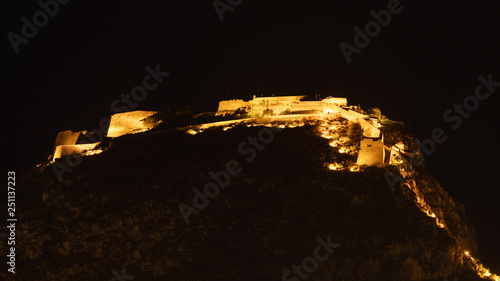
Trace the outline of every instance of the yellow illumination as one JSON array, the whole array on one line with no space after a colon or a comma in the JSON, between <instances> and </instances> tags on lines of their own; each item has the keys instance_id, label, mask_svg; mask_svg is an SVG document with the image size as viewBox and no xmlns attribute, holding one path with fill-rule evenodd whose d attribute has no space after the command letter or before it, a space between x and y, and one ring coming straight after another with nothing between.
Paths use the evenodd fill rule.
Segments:
<instances>
[{"instance_id":1,"label":"yellow illumination","mask_svg":"<svg viewBox=\"0 0 500 281\"><path fill-rule=\"evenodd\" d=\"M99 150L89 150L82 155L88 156L95 155L102 153L104 151L101 149L97 149Z\"/></svg>"},{"instance_id":2,"label":"yellow illumination","mask_svg":"<svg viewBox=\"0 0 500 281\"><path fill-rule=\"evenodd\" d=\"M162 121L154 122L147 122L146 119L158 113L155 111L130 111L132 112L117 113L112 115L110 120L109 129L108 127L107 137L115 138L127 134L134 134L143 132L148 131L152 129L158 125Z\"/></svg>"},{"instance_id":3,"label":"yellow illumination","mask_svg":"<svg viewBox=\"0 0 500 281\"><path fill-rule=\"evenodd\" d=\"M338 152L339 150L339 153L346 153L349 151L344 147L340 147L342 148L339 148Z\"/></svg>"},{"instance_id":4,"label":"yellow illumination","mask_svg":"<svg viewBox=\"0 0 500 281\"><path fill-rule=\"evenodd\" d=\"M328 167L331 170L341 170L343 166L341 164L337 163L331 163L333 164L329 164Z\"/></svg>"},{"instance_id":5,"label":"yellow illumination","mask_svg":"<svg viewBox=\"0 0 500 281\"><path fill-rule=\"evenodd\" d=\"M350 139L347 137L339 137L337 132L343 125L332 123L332 118L326 118L313 115L305 117L297 116L274 116L262 118L248 118L242 121L232 120L205 124L192 128L197 128L200 130L190 129L185 132L193 135L197 134L210 127L223 127L224 132L230 129L238 122L244 122L247 127L255 127L260 126L286 128L293 128L303 126L307 124L314 125L317 129L317 134L324 138L329 140L329 145L334 148L340 153L353 153L346 144ZM433 219L438 227L444 229L450 233L446 225L441 213L439 218L432 210L431 206L426 203L415 181L405 177L405 184L409 189L415 193L416 203L422 212ZM476 259L473 258L468 251L464 251L464 255L472 265L472 269L481 277L496 281L500 281L500 277L493 274ZM339 163L325 163L329 170L338 171L342 171L359 172L361 168L357 165L345 166ZM372 126L362 126L364 132L363 136L377 137L380 132L378 128L383 127L381 124L374 122ZM353 117L358 122L359 120L348 114L344 115L340 115L352 122ZM395 162L401 164L405 162L405 159L397 158ZM325 114L338 112L327 109L322 112ZM399 170L407 175L405 168L399 166ZM282 124L270 123L274 120ZM397 152L401 150L396 146Z\"/></svg>"},{"instance_id":6,"label":"yellow illumination","mask_svg":"<svg viewBox=\"0 0 500 281\"><path fill-rule=\"evenodd\" d=\"M359 166L352 166L351 168L350 166L350 171L353 172L358 172L359 170Z\"/></svg>"}]
</instances>

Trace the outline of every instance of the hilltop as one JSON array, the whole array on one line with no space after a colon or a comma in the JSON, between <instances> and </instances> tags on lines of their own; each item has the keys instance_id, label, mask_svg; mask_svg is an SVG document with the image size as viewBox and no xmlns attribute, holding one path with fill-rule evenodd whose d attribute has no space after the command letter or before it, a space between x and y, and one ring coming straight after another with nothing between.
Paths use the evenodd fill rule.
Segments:
<instances>
[{"instance_id":1,"label":"hilltop","mask_svg":"<svg viewBox=\"0 0 500 281\"><path fill-rule=\"evenodd\" d=\"M364 167L358 172L328 170L328 162L352 163L356 161L355 153L340 153L332 148L329 140L320 136L325 124L319 121L293 128L287 127L273 130L260 124L252 126L236 125L228 130L215 126L193 135L180 131L159 129L135 135L126 135L113 139L105 153L88 157L60 183L51 168L34 170L19 179L18 204L24 206L18 213L20 223L17 231L19 267L18 279L27 280L110 280L124 268L128 276L135 276L135 280L281 280L285 272L313 256L319 241L331 240L335 248L324 261L319 261L307 280L454 280L480 280L463 254L464 250L477 255L474 227L468 223L463 205L453 200L421 165L407 180L413 180L418 188L418 194L442 221L446 222L446 228L439 227L434 219L423 213L415 193L403 184L397 184L393 192L384 176L387 171L398 173L396 167ZM194 188L203 191L204 186L214 181L210 174L228 170L227 165L232 160L239 164L231 169L240 171L215 197L197 201L203 208L196 208ZM383 129L386 142L392 144L413 138L400 126ZM337 132L339 138L356 139L351 123L341 119L335 120L345 126ZM189 225L179 209L180 204L195 208L198 213L189 215ZM239 153L249 148L253 136L260 142L253 153ZM300 274L289 274L285 280L303 280ZM349 145L356 151L357 140ZM259 134L268 142L262 143Z\"/></svg>"}]
</instances>

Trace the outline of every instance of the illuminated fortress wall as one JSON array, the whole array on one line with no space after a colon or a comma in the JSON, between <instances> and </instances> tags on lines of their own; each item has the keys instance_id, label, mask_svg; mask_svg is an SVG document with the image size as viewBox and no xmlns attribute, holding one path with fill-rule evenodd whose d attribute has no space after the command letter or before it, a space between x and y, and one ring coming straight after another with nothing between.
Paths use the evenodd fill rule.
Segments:
<instances>
[{"instance_id":1,"label":"illuminated fortress wall","mask_svg":"<svg viewBox=\"0 0 500 281\"><path fill-rule=\"evenodd\" d=\"M344 98L329 97L322 100L324 103L329 104L340 106L347 106L347 100L348 99Z\"/></svg>"},{"instance_id":2,"label":"illuminated fortress wall","mask_svg":"<svg viewBox=\"0 0 500 281\"><path fill-rule=\"evenodd\" d=\"M345 98L338 98L331 97L324 99L320 102L322 102L323 112L325 114L335 113L339 113L341 109L342 106L347 106L347 99Z\"/></svg>"},{"instance_id":3,"label":"illuminated fortress wall","mask_svg":"<svg viewBox=\"0 0 500 281\"><path fill-rule=\"evenodd\" d=\"M384 162L385 156L385 151L383 141L382 139L374 140L376 139L363 139L360 144L360 148L357 161L358 166L362 165L373 166L385 163Z\"/></svg>"},{"instance_id":4,"label":"illuminated fortress wall","mask_svg":"<svg viewBox=\"0 0 500 281\"><path fill-rule=\"evenodd\" d=\"M111 116L110 123L108 131L107 136L113 138L128 134L133 134L143 132L150 130L155 127L158 123L151 122L148 118L158 113L157 111L132 111L130 112L118 113Z\"/></svg>"},{"instance_id":5,"label":"illuminated fortress wall","mask_svg":"<svg viewBox=\"0 0 500 281\"><path fill-rule=\"evenodd\" d=\"M362 114L352 110L346 110L342 108L340 108L340 112L342 117L352 122L358 122L363 130L363 136L369 138L381 138L381 131L370 122L365 119L370 117Z\"/></svg>"},{"instance_id":6,"label":"illuminated fortress wall","mask_svg":"<svg viewBox=\"0 0 500 281\"><path fill-rule=\"evenodd\" d=\"M53 160L52 162L58 159L74 153L81 155L85 154L88 150L89 151L94 149L101 143L99 142L95 143L84 144L72 145L60 145L56 147L54 153Z\"/></svg>"},{"instance_id":7,"label":"illuminated fortress wall","mask_svg":"<svg viewBox=\"0 0 500 281\"><path fill-rule=\"evenodd\" d=\"M366 139L361 142L361 147L358 156L358 165L370 165L368 166L383 164L385 159L385 152L381 130L378 129L376 122L370 119L370 116L362 114L354 110L342 108L348 106L347 98L329 97L319 101L301 101L306 96L288 96L266 97L255 97L254 95L253 100L246 102L242 100L235 100L221 101L216 115L224 115L234 113L239 109L244 109L255 116L269 115L270 118L277 118L281 115L285 115L292 116L299 113L303 114L322 115L338 114L351 122L359 123L363 131L363 135Z\"/></svg>"},{"instance_id":8,"label":"illuminated fortress wall","mask_svg":"<svg viewBox=\"0 0 500 281\"><path fill-rule=\"evenodd\" d=\"M79 153L89 149L88 147L92 146L93 144L89 146L88 144L77 144L79 138L85 135L88 131L83 131L73 132L70 130L66 130L68 131L63 131L58 133L53 150L53 155L51 161L52 162L60 158L73 153L74 152ZM99 144L100 143L96 143L92 148L92 149Z\"/></svg>"},{"instance_id":9,"label":"illuminated fortress wall","mask_svg":"<svg viewBox=\"0 0 500 281\"><path fill-rule=\"evenodd\" d=\"M101 142L95 142L97 139L95 135L86 131L73 132L70 130L59 132L57 136L53 151L53 155L51 161L53 163L57 159L70 155L74 153L80 155L91 155L101 153L102 149L95 150ZM160 121L156 120L153 117L158 111L134 111L132 112L119 113L111 116L110 124L108 130L107 137L118 137L127 134L133 134L147 131L155 127Z\"/></svg>"},{"instance_id":10,"label":"illuminated fortress wall","mask_svg":"<svg viewBox=\"0 0 500 281\"><path fill-rule=\"evenodd\" d=\"M372 122L368 121L369 116L360 113L353 110L347 110L340 108L341 116L352 122L357 122L363 130L363 135L365 138L360 143L360 149L358 154L357 163L358 166L362 165L373 166L384 164L385 160L385 151L383 139L383 136L380 130L372 124Z\"/></svg>"},{"instance_id":11,"label":"illuminated fortress wall","mask_svg":"<svg viewBox=\"0 0 500 281\"><path fill-rule=\"evenodd\" d=\"M255 115L260 116L265 114L270 115L277 115L299 113L307 112L312 113L335 113L339 112L339 107L343 106L347 106L347 98L335 98L331 97L318 101L300 101L306 96L287 96L265 97L258 97L254 96L252 100L248 101L244 101L239 99L220 101L216 115L234 114L238 109L242 109Z\"/></svg>"},{"instance_id":12,"label":"illuminated fortress wall","mask_svg":"<svg viewBox=\"0 0 500 281\"><path fill-rule=\"evenodd\" d=\"M307 118L317 119L343 117L351 122L360 123L365 139L361 141L357 164L370 166L384 164L385 156L385 151L382 134L378 127L378 120L371 120L369 116L347 108L347 99L330 97L319 101L301 101L306 96L254 97L251 101L246 101L239 99L220 101L216 115L223 115L235 113L239 108L256 116L252 118L225 121L199 125L200 129L217 125L222 126L227 126L251 119L262 119L265 114L272 120L291 120ZM129 134L134 134L149 131L162 122L157 117L157 111L132 111L130 112L118 113L111 116L107 137L114 138ZM56 139L52 162L56 159L75 153L81 155L90 155L100 153L102 149L96 150L100 142L90 143L93 138L88 136L86 131L74 132L67 130L59 133Z\"/></svg>"},{"instance_id":13,"label":"illuminated fortress wall","mask_svg":"<svg viewBox=\"0 0 500 281\"><path fill-rule=\"evenodd\" d=\"M63 145L72 145L76 144L78 139L81 135L86 133L86 131L82 131L74 132L70 130L65 131L59 132L56 138L56 139L54 147L55 150L56 146Z\"/></svg>"},{"instance_id":14,"label":"illuminated fortress wall","mask_svg":"<svg viewBox=\"0 0 500 281\"><path fill-rule=\"evenodd\" d=\"M256 115L263 115L266 110L272 112L272 115L280 115L292 111L293 106L299 103L301 99L306 96L290 96L268 97L256 97L254 96L253 100L249 101L251 106L251 112Z\"/></svg>"},{"instance_id":15,"label":"illuminated fortress wall","mask_svg":"<svg viewBox=\"0 0 500 281\"><path fill-rule=\"evenodd\" d=\"M244 101L240 99L233 99L235 100L231 100L221 101L219 102L219 106L217 111L216 116L221 115L230 114L235 112L239 109L241 108L246 110L250 108L250 102Z\"/></svg>"},{"instance_id":16,"label":"illuminated fortress wall","mask_svg":"<svg viewBox=\"0 0 500 281\"><path fill-rule=\"evenodd\" d=\"M321 101L300 101L292 104L291 113L304 112L319 113L323 113L323 102Z\"/></svg>"}]
</instances>

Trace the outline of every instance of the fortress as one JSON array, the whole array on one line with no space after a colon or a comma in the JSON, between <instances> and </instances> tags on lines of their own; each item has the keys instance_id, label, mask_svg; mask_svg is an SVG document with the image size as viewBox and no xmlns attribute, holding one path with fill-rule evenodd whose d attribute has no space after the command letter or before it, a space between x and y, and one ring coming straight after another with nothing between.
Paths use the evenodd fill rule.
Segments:
<instances>
[{"instance_id":1,"label":"fortress","mask_svg":"<svg viewBox=\"0 0 500 281\"><path fill-rule=\"evenodd\" d=\"M238 99L220 101L215 116L243 115L248 118L201 124L178 129L194 134L207 128L221 126L227 128L242 123L257 123L265 121L294 121L303 119L324 120L331 120L342 117L353 123L358 123L363 131L363 138L360 144L356 165L379 166L387 164L394 165L400 161L404 148L403 144L397 147L388 148L384 145L383 136L380 129L384 120L364 114L358 106L349 106L346 98L332 97L314 101L302 101L306 96L293 96L259 97L254 96L252 100L246 101ZM108 139L116 138L128 134L135 134L148 131L158 126L162 121L158 116L158 111L131 111L133 112L118 113L111 116L108 129L105 135ZM101 144L94 131L90 132L84 131L73 132L68 130L58 133L51 158L51 163L58 159L74 153L83 156L97 154L102 152Z\"/></svg>"},{"instance_id":2,"label":"fortress","mask_svg":"<svg viewBox=\"0 0 500 281\"><path fill-rule=\"evenodd\" d=\"M347 106L347 100L344 98L329 98L319 101L300 101L306 96L288 96L266 97L255 97L254 95L253 100L248 101L238 100L239 99L233 100L221 101L216 115L234 114L237 110L248 111L257 116L266 115L275 115L294 114L306 112L325 113L333 112L339 106Z\"/></svg>"},{"instance_id":3,"label":"fortress","mask_svg":"<svg viewBox=\"0 0 500 281\"><path fill-rule=\"evenodd\" d=\"M363 131L363 135L365 139L361 141L357 164L359 166L363 165L374 166L386 163L386 151L383 141L383 137L379 129L381 122L378 118L366 115L359 112L359 108L354 106L348 106L346 98L330 97L317 101L301 101L306 96L254 97L251 101L236 100L220 101L216 115L223 115L234 114L238 112L246 112L251 116L308 116L321 118L324 117L342 117L354 123L359 123Z\"/></svg>"},{"instance_id":4,"label":"fortress","mask_svg":"<svg viewBox=\"0 0 500 281\"><path fill-rule=\"evenodd\" d=\"M73 132L70 130L58 133L51 158L51 163L58 159L74 153L83 156L91 155L100 153L103 149L97 149L101 143L96 133L84 131ZM156 111L131 111L133 112L118 113L111 116L108 129L106 135L109 138L115 138L123 135L141 133L152 129L162 122L162 121L154 117L159 113ZM103 134L103 132L98 132L99 134Z\"/></svg>"},{"instance_id":5,"label":"fortress","mask_svg":"<svg viewBox=\"0 0 500 281\"><path fill-rule=\"evenodd\" d=\"M403 184L414 193L416 203L422 212L435 220L437 225L451 233L444 222L443 214L433 212L430 205L426 203L416 183L415 179L407 178L413 175L411 164L403 155L414 158L418 153L410 153L407 146L400 142L389 148L384 144L384 136L379 128L393 121L374 116L368 115L358 107L348 105L346 99L330 97L317 101L303 101L304 96L260 97L254 97L251 101L237 100L220 101L217 112L211 116L227 116L235 118L223 121L193 125L176 129L194 135L206 129L216 127L222 127L224 131L237 125L258 126L273 126L283 128L292 128L312 123L323 138L331 140L330 145L340 153L349 153L357 156L355 164L352 157L346 160L341 157L334 157L336 163L331 163L327 165L329 169L355 172L360 170L360 166L375 166L396 165L404 180ZM50 160L51 164L58 159L73 154L85 156L101 153L106 147L103 143L102 132L95 130L89 132L85 130L75 132L69 130L58 133ZM118 113L111 116L106 134L107 140L130 134L142 133L153 129L163 122L156 111L131 111L133 112ZM468 251L464 251L464 256L472 261L473 269L482 277L492 277L491 280L500 280L497 275L493 275L480 263L472 258ZM351 140L360 136L358 128L354 129L353 123L358 124L362 131L362 138L359 144L359 150L353 145ZM346 122L355 134L339 133L346 128ZM211 115L205 112L199 115Z\"/></svg>"}]
</instances>

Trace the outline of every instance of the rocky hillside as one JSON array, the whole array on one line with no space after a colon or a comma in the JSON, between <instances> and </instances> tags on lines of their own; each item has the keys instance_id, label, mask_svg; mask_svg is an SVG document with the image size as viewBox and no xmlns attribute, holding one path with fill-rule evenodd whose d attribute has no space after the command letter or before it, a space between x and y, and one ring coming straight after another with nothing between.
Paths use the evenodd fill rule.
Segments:
<instances>
[{"instance_id":1,"label":"rocky hillside","mask_svg":"<svg viewBox=\"0 0 500 281\"><path fill-rule=\"evenodd\" d=\"M438 215L444 218L449 231L438 227L435 220L424 214L417 205L414 193L400 184L392 191L383 175L389 168L366 168L362 172L330 171L326 165L343 157L329 146L328 141L317 134L318 126L313 124L291 129L274 130L264 127L238 126L226 132L217 127L195 135L157 131L121 137L113 141L109 150L101 154L84 158L81 164L59 182L51 167L18 176L17 201L18 211L16 276L8 275L4 269L0 274L3 280L168 280L394 280L479 280L463 258L464 244L472 254L476 252L474 228L467 222L463 205L454 201L422 167L417 168L414 179L426 201ZM229 183L217 191L213 184L208 186L208 197L194 192L194 188L203 192L205 185L215 182L210 172L220 175L218 181L225 182L222 171L227 171ZM387 139L398 141L408 137L401 128L386 129ZM6 243L1 243L1 252L6 252Z\"/></svg>"}]
</instances>

